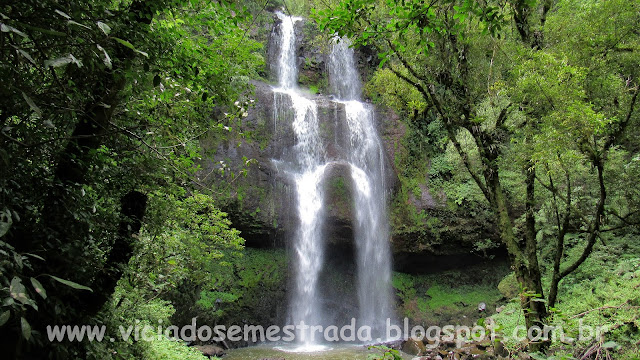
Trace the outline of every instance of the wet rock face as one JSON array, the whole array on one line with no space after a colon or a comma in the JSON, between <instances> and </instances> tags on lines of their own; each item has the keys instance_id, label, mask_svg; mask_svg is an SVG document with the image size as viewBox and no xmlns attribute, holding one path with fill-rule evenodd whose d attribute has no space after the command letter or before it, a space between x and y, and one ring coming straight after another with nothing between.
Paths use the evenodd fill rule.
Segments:
<instances>
[{"instance_id":1,"label":"wet rock face","mask_svg":"<svg viewBox=\"0 0 640 360\"><path fill-rule=\"evenodd\" d=\"M274 14L273 17L273 26L269 40L266 46L266 63L268 76L267 78L271 81L277 82L277 69L279 58L279 49L278 42L280 38L277 34L279 34L282 20ZM296 54L299 54L298 61L298 67L300 68L305 62L305 49L311 49L311 47L305 45L305 38L303 35L303 27L305 26L305 22L301 21L297 21L294 25L296 43L295 44Z\"/></svg>"},{"instance_id":2,"label":"wet rock face","mask_svg":"<svg viewBox=\"0 0 640 360\"><path fill-rule=\"evenodd\" d=\"M246 136L240 137L231 132L213 133L201 143L209 159L201 164L202 168L198 175L201 181L219 190L226 199L220 205L229 215L234 227L238 228L247 241L246 246L262 248L284 246L297 227L296 210L297 199L291 175L291 164L295 163L297 140L292 126L293 112L275 117L274 101L291 102L290 98L282 94L274 94L272 85L255 81L254 106L247 111L247 116L241 119L240 129ZM353 207L351 169L346 161L350 142L344 105L327 96L307 93L306 97L314 99L317 104L319 129L328 163L322 182L326 194L324 207L327 213L325 232L328 245L353 242ZM392 193L398 181L390 160L386 158L386 175L387 193ZM243 168L247 168L246 177L238 176ZM218 171L222 166L225 170L224 176ZM391 124L380 119L379 124ZM247 158L252 160L247 166Z\"/></svg>"},{"instance_id":3,"label":"wet rock face","mask_svg":"<svg viewBox=\"0 0 640 360\"><path fill-rule=\"evenodd\" d=\"M241 231L247 246L261 248L286 246L296 227L296 192L287 168L295 159L295 133L291 125L291 116L275 117L274 101L291 102L284 96L275 97L271 84L254 82L253 107L249 108L247 117L239 119L240 124L231 124L232 132L214 131L201 143L209 158L201 163L202 169L198 175L201 181L214 187L221 200L219 205L227 212L235 227ZM426 273L460 267L482 259L472 252L477 239L496 239L491 223L469 214L447 212L444 195L429 191L427 174L418 194L410 191L406 202L393 202L400 188L397 174L404 169L397 169L394 161L402 152L406 152L405 143L408 131L401 117L388 109L376 108L375 119L385 152L385 179L391 212L404 208L412 208L416 212L425 211L428 218L437 218L438 223L430 228L419 224L412 226L410 217L392 217L392 239L395 270L413 273ZM324 231L329 245L353 242L353 203L349 169L339 164L345 157L349 142L344 106L334 101L333 97L309 93L305 96L316 101L321 134L327 159L336 163L329 166L323 185L326 192L325 203L327 218ZM322 93L321 83L327 79L326 69L328 46L327 39L318 39L319 33L311 21L297 21L294 26L296 41L295 45L299 71L298 81L302 89L317 85ZM379 60L374 50L364 47L356 50L356 65L362 79L367 79L375 70ZM279 36L271 36L266 46L266 75L271 82L277 82L278 42ZM279 34L282 21L274 15L272 34ZM238 129L244 133L244 137L234 135ZM247 170L246 177L239 176L243 169ZM224 176L218 172L224 167ZM246 159L255 159L247 164Z\"/></svg>"}]
</instances>

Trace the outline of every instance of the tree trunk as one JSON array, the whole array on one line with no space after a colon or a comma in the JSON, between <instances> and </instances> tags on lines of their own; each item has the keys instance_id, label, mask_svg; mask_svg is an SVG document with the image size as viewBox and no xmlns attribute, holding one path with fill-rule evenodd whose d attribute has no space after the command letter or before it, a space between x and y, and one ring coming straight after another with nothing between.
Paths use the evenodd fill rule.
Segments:
<instances>
[{"instance_id":1,"label":"tree trunk","mask_svg":"<svg viewBox=\"0 0 640 360\"><path fill-rule=\"evenodd\" d=\"M104 273L95 282L93 286L101 291L85 292L83 297L80 298L81 306L85 314L91 316L99 311L110 297L127 264L133 253L133 237L138 234L142 224L142 220L145 214L147 202L147 196L141 192L135 191L131 191L121 198L121 218L118 231L118 235L108 255Z\"/></svg>"},{"instance_id":2,"label":"tree trunk","mask_svg":"<svg viewBox=\"0 0 640 360\"><path fill-rule=\"evenodd\" d=\"M509 212L506 196L501 186L496 169L489 169L484 173L491 196L490 202L498 221L501 239L507 248L518 283L522 286L524 291L521 295L521 306L524 313L526 329L536 326L543 330L545 320L548 314L544 301L541 275L537 258L537 249L535 233L534 204L534 191L533 180L535 180L535 172L529 170L526 177L527 193L527 217L524 242L525 242L524 250L514 234L514 224ZM537 351L545 347L546 343L532 342L529 346L530 350Z\"/></svg>"}]
</instances>

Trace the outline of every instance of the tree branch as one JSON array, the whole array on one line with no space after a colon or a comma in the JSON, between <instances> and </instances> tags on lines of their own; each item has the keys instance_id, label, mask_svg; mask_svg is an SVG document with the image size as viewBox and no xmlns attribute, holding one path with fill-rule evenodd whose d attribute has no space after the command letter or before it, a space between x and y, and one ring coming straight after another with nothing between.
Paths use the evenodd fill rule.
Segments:
<instances>
[{"instance_id":1,"label":"tree branch","mask_svg":"<svg viewBox=\"0 0 640 360\"><path fill-rule=\"evenodd\" d=\"M486 186L482 181L478 175L473 170L469 160L468 155L462 148L460 144L457 140L456 135L451 127L447 126L446 128L450 139L463 162L468 172L482 192L489 203L493 203L492 199L488 190Z\"/></svg>"},{"instance_id":2,"label":"tree branch","mask_svg":"<svg viewBox=\"0 0 640 360\"><path fill-rule=\"evenodd\" d=\"M629 110L624 120L619 125L615 132L611 135L603 147L604 151L605 151L611 146L615 143L618 138L625 130L630 121L633 112L636 104L638 93L638 88L636 88L633 95L630 103Z\"/></svg>"},{"instance_id":3,"label":"tree branch","mask_svg":"<svg viewBox=\"0 0 640 360\"><path fill-rule=\"evenodd\" d=\"M585 261L592 251L595 243L598 237L601 222L601 218L604 212L604 205L607 195L603 175L603 167L602 158L597 158L595 165L597 169L600 192L600 196L597 204L596 209L592 223L589 229L589 235L587 244L580 257L572 264L559 274L559 279L562 279L574 271Z\"/></svg>"}]
</instances>

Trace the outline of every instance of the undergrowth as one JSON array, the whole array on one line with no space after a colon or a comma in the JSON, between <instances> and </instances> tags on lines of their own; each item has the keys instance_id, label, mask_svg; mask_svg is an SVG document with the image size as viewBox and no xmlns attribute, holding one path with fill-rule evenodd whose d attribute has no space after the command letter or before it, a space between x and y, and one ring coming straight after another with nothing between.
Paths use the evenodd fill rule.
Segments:
<instances>
[{"instance_id":1,"label":"undergrowth","mask_svg":"<svg viewBox=\"0 0 640 360\"><path fill-rule=\"evenodd\" d=\"M624 237L607 239L606 244L599 244L592 254L579 269L565 278L561 284L558 302L555 307L550 309L552 314L547 324L556 329L548 355L558 359L564 358L589 359L640 359L640 244L638 236L628 235ZM513 353L524 345L512 337L517 325L524 325L524 317L519 305L519 299L513 299L502 312L491 317L497 324L504 343ZM596 336L596 329L600 329L600 336Z\"/></svg>"}]
</instances>

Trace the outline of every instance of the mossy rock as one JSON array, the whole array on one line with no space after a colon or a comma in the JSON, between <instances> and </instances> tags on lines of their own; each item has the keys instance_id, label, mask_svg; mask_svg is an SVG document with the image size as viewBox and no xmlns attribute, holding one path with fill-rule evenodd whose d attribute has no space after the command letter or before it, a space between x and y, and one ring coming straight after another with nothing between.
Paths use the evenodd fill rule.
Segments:
<instances>
[{"instance_id":1,"label":"mossy rock","mask_svg":"<svg viewBox=\"0 0 640 360\"><path fill-rule=\"evenodd\" d=\"M505 298L510 299L517 297L519 293L519 288L516 277L515 278L515 273L511 273L504 277L498 285L498 289Z\"/></svg>"}]
</instances>

